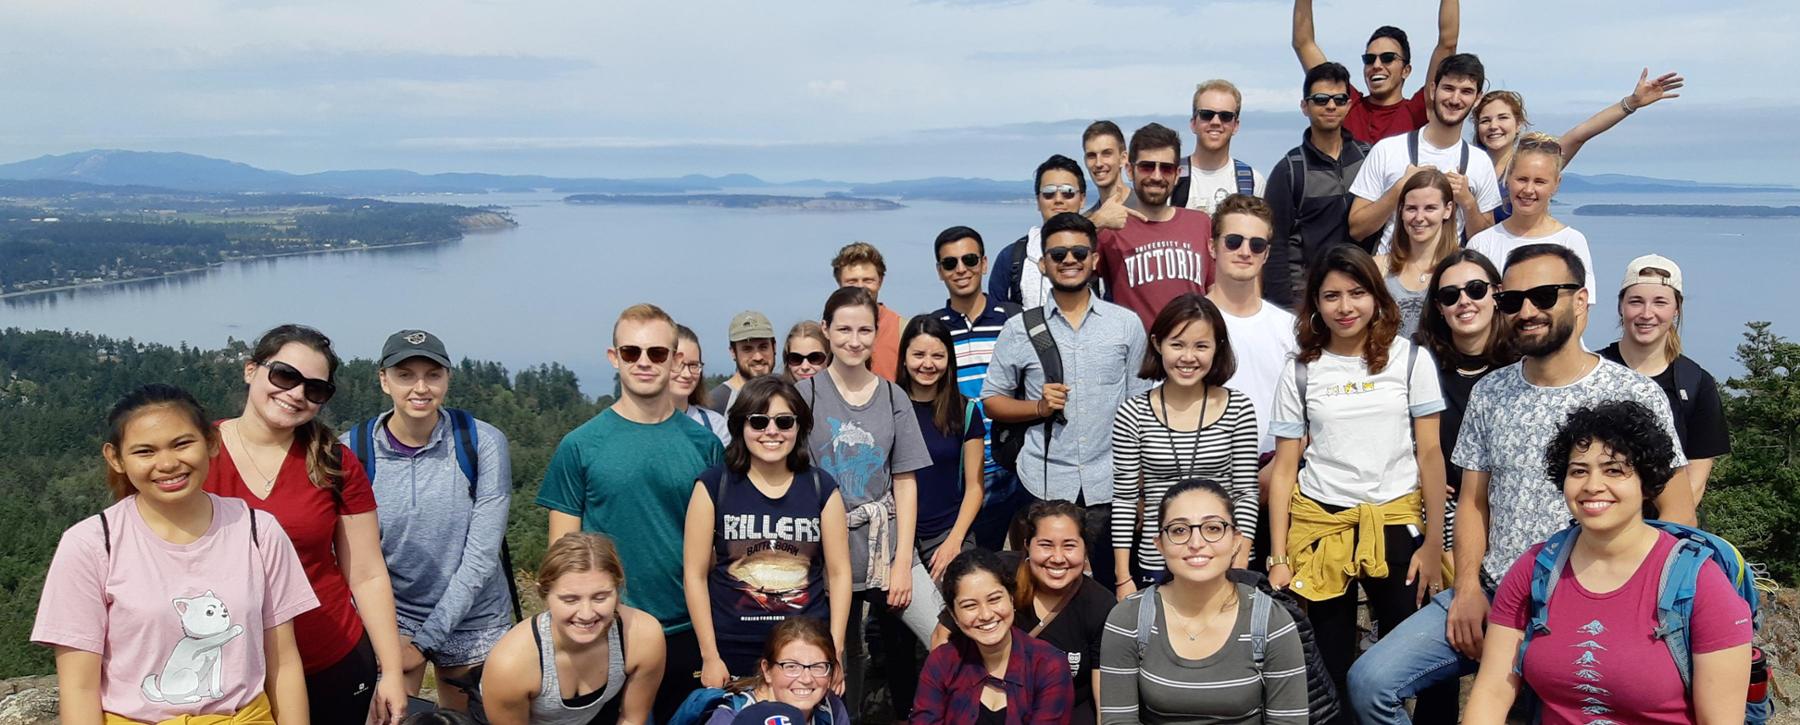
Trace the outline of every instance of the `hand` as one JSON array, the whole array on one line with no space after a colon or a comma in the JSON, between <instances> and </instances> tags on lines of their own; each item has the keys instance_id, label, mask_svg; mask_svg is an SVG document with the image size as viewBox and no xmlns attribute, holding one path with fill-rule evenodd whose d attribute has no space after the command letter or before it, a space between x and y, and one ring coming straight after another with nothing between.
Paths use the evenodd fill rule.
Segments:
<instances>
[{"instance_id":1,"label":"hand","mask_svg":"<svg viewBox=\"0 0 1800 725\"><path fill-rule=\"evenodd\" d=\"M369 713L369 722L378 725L397 725L405 718L408 701L403 672L382 673L377 682ZM416 648L409 647L404 649L412 650Z\"/></svg>"},{"instance_id":2,"label":"hand","mask_svg":"<svg viewBox=\"0 0 1800 725\"><path fill-rule=\"evenodd\" d=\"M832 675L833 679L832 690L835 695L842 697L846 689L845 668L844 666L835 667ZM847 662L841 649L838 649L836 661L840 663Z\"/></svg>"},{"instance_id":3,"label":"hand","mask_svg":"<svg viewBox=\"0 0 1800 725\"><path fill-rule=\"evenodd\" d=\"M927 567L933 581L941 582L942 574L949 564L962 550L963 538L952 536L947 538L935 551Z\"/></svg>"},{"instance_id":4,"label":"hand","mask_svg":"<svg viewBox=\"0 0 1800 725\"><path fill-rule=\"evenodd\" d=\"M1474 209L1476 201L1469 189L1467 177L1455 171L1448 171L1444 174L1452 189L1454 202L1459 207L1465 209Z\"/></svg>"},{"instance_id":5,"label":"hand","mask_svg":"<svg viewBox=\"0 0 1800 725\"><path fill-rule=\"evenodd\" d=\"M1679 89L1685 84L1685 79L1674 72L1666 73L1654 79L1649 79L1647 67L1641 73L1640 78L1631 96L1631 102L1634 109L1645 107L1665 98L1678 98L1679 94L1670 92Z\"/></svg>"},{"instance_id":6,"label":"hand","mask_svg":"<svg viewBox=\"0 0 1800 725\"><path fill-rule=\"evenodd\" d=\"M1414 175L1422 171L1435 167L1427 165L1417 165L1409 164L1406 168L1400 180L1396 184L1396 186L1401 186Z\"/></svg>"},{"instance_id":7,"label":"hand","mask_svg":"<svg viewBox=\"0 0 1800 725\"><path fill-rule=\"evenodd\" d=\"M716 688L721 688L729 681L730 677L727 666L721 659L714 657L703 658L703 664L701 672L701 683L703 687Z\"/></svg>"},{"instance_id":8,"label":"hand","mask_svg":"<svg viewBox=\"0 0 1800 725\"><path fill-rule=\"evenodd\" d=\"M1125 576L1120 576L1116 589L1116 596L1118 601L1122 601L1139 590L1132 576L1127 575Z\"/></svg>"},{"instance_id":9,"label":"hand","mask_svg":"<svg viewBox=\"0 0 1800 725\"><path fill-rule=\"evenodd\" d=\"M1479 660L1484 636L1484 628L1490 605L1484 593L1478 589L1457 589L1449 609L1446 626L1446 637L1453 647L1470 659Z\"/></svg>"},{"instance_id":10,"label":"hand","mask_svg":"<svg viewBox=\"0 0 1800 725\"><path fill-rule=\"evenodd\" d=\"M1048 383L1043 386L1043 399L1048 410L1052 412L1061 411L1065 409L1070 388L1066 383Z\"/></svg>"},{"instance_id":11,"label":"hand","mask_svg":"<svg viewBox=\"0 0 1800 725\"><path fill-rule=\"evenodd\" d=\"M904 609L911 603L912 595L911 563L905 556L897 556L893 563L888 583L887 598L888 606L896 611Z\"/></svg>"},{"instance_id":12,"label":"hand","mask_svg":"<svg viewBox=\"0 0 1800 725\"><path fill-rule=\"evenodd\" d=\"M1293 578L1293 573L1291 565L1284 563L1268 566L1268 577L1271 587L1278 590L1286 590Z\"/></svg>"},{"instance_id":13,"label":"hand","mask_svg":"<svg viewBox=\"0 0 1800 725\"><path fill-rule=\"evenodd\" d=\"M1121 229L1126 225L1128 218L1136 218L1142 221L1148 221L1147 217L1141 212L1130 208L1120 201L1109 198L1091 215L1090 219L1098 228L1107 229ZM1114 188L1123 187L1122 183Z\"/></svg>"},{"instance_id":14,"label":"hand","mask_svg":"<svg viewBox=\"0 0 1800 725\"><path fill-rule=\"evenodd\" d=\"M1425 544L1413 554L1408 571L1406 583L1410 586L1416 586L1416 598L1415 607L1422 607L1424 603L1442 590L1442 542L1433 545L1428 537Z\"/></svg>"}]
</instances>

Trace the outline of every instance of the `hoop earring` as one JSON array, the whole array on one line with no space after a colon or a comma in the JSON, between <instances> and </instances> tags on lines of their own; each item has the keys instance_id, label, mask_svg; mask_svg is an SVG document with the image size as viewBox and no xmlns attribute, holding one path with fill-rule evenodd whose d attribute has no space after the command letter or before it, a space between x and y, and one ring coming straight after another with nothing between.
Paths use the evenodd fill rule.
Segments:
<instances>
[{"instance_id":1,"label":"hoop earring","mask_svg":"<svg viewBox=\"0 0 1800 725\"><path fill-rule=\"evenodd\" d=\"M1322 318L1316 310L1312 314L1309 324L1309 326L1319 332L1323 332L1323 325Z\"/></svg>"}]
</instances>

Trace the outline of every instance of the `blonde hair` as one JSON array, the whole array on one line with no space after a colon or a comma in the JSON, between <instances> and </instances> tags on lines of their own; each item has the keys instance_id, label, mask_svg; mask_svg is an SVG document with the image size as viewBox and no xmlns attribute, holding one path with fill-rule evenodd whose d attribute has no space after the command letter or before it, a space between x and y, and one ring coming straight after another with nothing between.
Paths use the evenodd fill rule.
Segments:
<instances>
[{"instance_id":1,"label":"blonde hair","mask_svg":"<svg viewBox=\"0 0 1800 725\"><path fill-rule=\"evenodd\" d=\"M549 547L539 568L536 578L537 591L540 597L546 596L557 580L565 574L584 572L600 572L613 576L617 588L622 592L626 583L625 574L616 548L611 539L602 534L582 532L572 532L561 537Z\"/></svg>"},{"instance_id":2,"label":"blonde hair","mask_svg":"<svg viewBox=\"0 0 1800 725\"><path fill-rule=\"evenodd\" d=\"M613 328L613 338L616 342L619 325L627 321L642 323L659 321L666 323L674 330L678 324L666 312L656 305L648 303L640 303L629 306L622 311L617 319Z\"/></svg>"},{"instance_id":3,"label":"blonde hair","mask_svg":"<svg viewBox=\"0 0 1800 725\"><path fill-rule=\"evenodd\" d=\"M1396 275L1403 271L1407 263L1412 260L1415 252L1410 236L1406 233L1403 218L1406 195L1415 190L1428 188L1437 190L1442 195L1446 209L1454 209L1453 191L1445 173L1433 167L1427 167L1407 179L1402 188L1394 216L1395 229L1385 275ZM1458 244L1457 229L1454 212L1441 225L1430 266L1434 268L1457 249Z\"/></svg>"},{"instance_id":4,"label":"blonde hair","mask_svg":"<svg viewBox=\"0 0 1800 725\"><path fill-rule=\"evenodd\" d=\"M1197 85L1192 101L1193 110L1197 111L1201 95L1208 91L1222 91L1229 92L1233 97L1236 104L1235 112L1241 112L1243 103L1240 90L1230 81L1221 79L1211 79Z\"/></svg>"},{"instance_id":5,"label":"blonde hair","mask_svg":"<svg viewBox=\"0 0 1800 725\"><path fill-rule=\"evenodd\" d=\"M792 373L785 364L785 354L792 351L794 340L803 338L811 339L819 343L820 347L829 356L831 347L829 340L818 322L810 320L803 320L792 327L785 337L783 350L784 360L781 378L790 383L797 382L792 378Z\"/></svg>"},{"instance_id":6,"label":"blonde hair","mask_svg":"<svg viewBox=\"0 0 1800 725\"><path fill-rule=\"evenodd\" d=\"M862 241L855 241L841 248L832 261L833 279L840 282L841 273L844 268L855 265L870 264L876 268L878 276L885 278L887 269L882 255L872 244Z\"/></svg>"},{"instance_id":7,"label":"blonde hair","mask_svg":"<svg viewBox=\"0 0 1800 725\"><path fill-rule=\"evenodd\" d=\"M1505 175L1509 177L1520 156L1530 153L1547 155L1553 158L1555 167L1559 178L1564 166L1564 154L1562 145L1556 137L1544 132L1533 131L1521 135L1516 143L1513 155L1507 166Z\"/></svg>"}]
</instances>

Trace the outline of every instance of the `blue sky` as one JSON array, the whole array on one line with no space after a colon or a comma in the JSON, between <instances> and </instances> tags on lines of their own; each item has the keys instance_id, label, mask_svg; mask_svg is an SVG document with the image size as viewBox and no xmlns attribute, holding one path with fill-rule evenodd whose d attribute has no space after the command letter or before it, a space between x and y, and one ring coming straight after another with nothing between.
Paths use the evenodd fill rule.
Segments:
<instances>
[{"instance_id":1,"label":"blue sky","mask_svg":"<svg viewBox=\"0 0 1800 725\"><path fill-rule=\"evenodd\" d=\"M624 177L746 172L780 180L814 177L867 180L943 175L1022 178L1048 153L1078 151L1072 131L1094 118L1180 121L1195 82L1214 77L1233 79L1246 91L1246 119L1237 154L1264 169L1299 138L1299 69L1288 45L1290 3L1278 1L1081 0L852 3L811 0L682 3L329 0L101 2L10 3L0 33L0 162L90 148L187 151L297 172L360 167ZM1681 98L1649 108L1585 149L1575 169L1741 182L1796 183L1799 154L1790 138L1800 104L1785 79L1800 62L1800 4L1779 0L1716 3L1516 0L1466 3L1461 48L1482 55L1495 86L1521 91L1538 126L1555 134L1629 91L1640 68L1681 71L1690 81ZM1351 61L1379 23L1405 27L1421 57L1434 42L1436 2L1318 0L1319 43L1332 58Z\"/></svg>"}]
</instances>

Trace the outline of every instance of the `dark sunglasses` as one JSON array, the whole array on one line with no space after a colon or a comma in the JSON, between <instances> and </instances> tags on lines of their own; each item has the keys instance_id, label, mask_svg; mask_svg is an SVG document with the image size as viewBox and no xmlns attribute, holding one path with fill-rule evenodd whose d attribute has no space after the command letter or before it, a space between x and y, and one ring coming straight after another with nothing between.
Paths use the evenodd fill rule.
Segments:
<instances>
[{"instance_id":1,"label":"dark sunglasses","mask_svg":"<svg viewBox=\"0 0 1800 725\"><path fill-rule=\"evenodd\" d=\"M1050 200L1059 196L1064 200L1072 200L1081 192L1075 186L1067 184L1048 184L1043 186L1039 190L1039 194L1042 199L1046 200Z\"/></svg>"},{"instance_id":2,"label":"dark sunglasses","mask_svg":"<svg viewBox=\"0 0 1800 725\"><path fill-rule=\"evenodd\" d=\"M792 367L800 365L803 362L810 363L816 367L824 365L828 359L827 353L821 351L804 354L793 352L789 352L785 354L784 359L787 366Z\"/></svg>"},{"instance_id":3,"label":"dark sunglasses","mask_svg":"<svg viewBox=\"0 0 1800 725\"><path fill-rule=\"evenodd\" d=\"M1209 109L1200 109L1194 111L1193 117L1202 122L1211 122L1216 118L1223 123L1231 123L1237 119L1238 113L1234 111L1217 111Z\"/></svg>"},{"instance_id":4,"label":"dark sunglasses","mask_svg":"<svg viewBox=\"0 0 1800 725\"><path fill-rule=\"evenodd\" d=\"M784 431L793 429L797 424L798 418L792 414L781 414L773 416L765 414L752 414L747 417L747 424L751 429L759 431L766 430L772 422L777 429Z\"/></svg>"},{"instance_id":5,"label":"dark sunglasses","mask_svg":"<svg viewBox=\"0 0 1800 725\"><path fill-rule=\"evenodd\" d=\"M960 260L961 265L972 269L977 268L981 260L981 255L973 253L969 253L956 257L957 256L944 257L940 259L940 266L945 271L952 271L956 269Z\"/></svg>"},{"instance_id":6,"label":"dark sunglasses","mask_svg":"<svg viewBox=\"0 0 1800 725\"><path fill-rule=\"evenodd\" d=\"M1457 304L1465 292L1471 301L1477 301L1486 297L1491 286L1487 281L1478 279L1471 281L1460 287L1454 286L1445 286L1438 288L1435 292L1435 299L1438 305L1446 308Z\"/></svg>"},{"instance_id":7,"label":"dark sunglasses","mask_svg":"<svg viewBox=\"0 0 1800 725\"><path fill-rule=\"evenodd\" d=\"M1541 311L1547 311L1554 308L1562 291L1580 290L1583 285L1576 283L1563 283L1542 285L1521 291L1501 291L1494 294L1495 303L1500 312L1510 315L1520 313L1525 301L1529 300L1535 308Z\"/></svg>"},{"instance_id":8,"label":"dark sunglasses","mask_svg":"<svg viewBox=\"0 0 1800 725\"><path fill-rule=\"evenodd\" d=\"M1332 94L1316 93L1311 95L1307 99L1312 105L1322 107L1332 104L1340 106L1346 106L1350 101L1350 96L1346 93Z\"/></svg>"},{"instance_id":9,"label":"dark sunglasses","mask_svg":"<svg viewBox=\"0 0 1800 725\"><path fill-rule=\"evenodd\" d=\"M1396 52L1383 52L1378 54L1372 53L1366 53L1361 56L1364 66L1374 65L1378 59L1383 64L1389 64L1401 58L1400 54Z\"/></svg>"},{"instance_id":10,"label":"dark sunglasses","mask_svg":"<svg viewBox=\"0 0 1800 725\"><path fill-rule=\"evenodd\" d=\"M279 389L285 391L303 385L303 398L316 405L324 405L335 395L336 387L332 381L309 378L287 363L275 361L259 364L267 369L269 382Z\"/></svg>"},{"instance_id":11,"label":"dark sunglasses","mask_svg":"<svg viewBox=\"0 0 1800 725\"><path fill-rule=\"evenodd\" d=\"M1093 250L1089 246L1077 246L1075 247L1056 247L1046 250L1045 254L1057 264L1063 263L1071 254L1077 263L1086 262Z\"/></svg>"},{"instance_id":12,"label":"dark sunglasses","mask_svg":"<svg viewBox=\"0 0 1800 725\"><path fill-rule=\"evenodd\" d=\"M1238 251L1247 240L1252 254L1261 254L1269 248L1270 242L1264 237L1248 237L1238 234L1230 234L1222 236L1221 240L1225 248L1230 251Z\"/></svg>"},{"instance_id":13,"label":"dark sunglasses","mask_svg":"<svg viewBox=\"0 0 1800 725\"><path fill-rule=\"evenodd\" d=\"M1135 163L1135 168L1140 175L1150 175L1159 173L1163 175L1175 175L1180 167L1176 162L1160 162L1144 160Z\"/></svg>"},{"instance_id":14,"label":"dark sunglasses","mask_svg":"<svg viewBox=\"0 0 1800 725\"><path fill-rule=\"evenodd\" d=\"M635 364L647 353L652 364L663 364L670 358L671 348L662 346L656 346L645 348L638 346L621 346L616 349L620 359L627 364Z\"/></svg>"}]
</instances>

